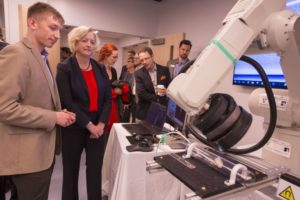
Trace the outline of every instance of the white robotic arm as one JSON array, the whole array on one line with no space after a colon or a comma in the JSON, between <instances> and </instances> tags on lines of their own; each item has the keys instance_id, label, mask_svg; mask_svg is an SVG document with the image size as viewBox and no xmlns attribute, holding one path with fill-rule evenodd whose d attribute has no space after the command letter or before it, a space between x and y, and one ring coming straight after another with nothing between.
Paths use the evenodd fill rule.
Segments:
<instances>
[{"instance_id":1,"label":"white robotic arm","mask_svg":"<svg viewBox=\"0 0 300 200\"><path fill-rule=\"evenodd\" d=\"M300 127L300 92L299 87L300 65L300 17L290 10L284 10L273 15L268 21L266 28L266 39L265 44L278 53L281 58L281 64L286 80L288 86L288 90L273 90L277 104L278 116L277 125L281 127ZM249 101L249 105L251 112L264 117L266 122L269 122L268 110L268 106L263 105L262 101L265 97L264 90L258 89L251 94Z\"/></svg>"},{"instance_id":2,"label":"white robotic arm","mask_svg":"<svg viewBox=\"0 0 300 200\"><path fill-rule=\"evenodd\" d=\"M251 124L252 118L243 108L225 110L226 104L230 105L231 98L224 101L223 97L214 101L215 95L210 95L237 60L243 55L256 37L260 38L262 47L269 47L280 55L283 68L288 84L291 102L289 117L286 117L287 113L285 113L285 119L289 120L291 124L300 123L300 93L298 89L297 78L299 77L300 69L297 65L300 61L299 52L299 32L300 30L298 16L291 11L285 10L285 0L239 0L223 21L223 26L214 38L202 52L187 72L179 74L171 83L167 90L167 95L172 99L191 116L191 126L197 127L192 130L197 131L196 135L202 135L198 139L207 141L224 149L229 149L241 139ZM229 152L239 153L244 152L248 153L261 147L267 142L272 135L276 121L276 114L275 101L269 103L275 106L271 110L273 120L264 138L256 145L244 151L229 150ZM255 114L261 114L263 109L260 108L251 110ZM264 117L268 118L269 109L268 108L263 111ZM207 117L209 112L210 118L216 118L219 113L225 113L221 116L218 116L218 121ZM214 104L220 104L220 107L215 108ZM269 98L273 95L269 92Z\"/></svg>"},{"instance_id":3,"label":"white robotic arm","mask_svg":"<svg viewBox=\"0 0 300 200\"><path fill-rule=\"evenodd\" d=\"M277 126L272 137L262 150L262 157L272 163L276 163L281 165L285 165L295 173L300 175L300 159L299 155L300 149L299 143L300 139L300 92L299 88L300 66L300 19L298 15L291 11L287 10L283 10L271 16L267 24L265 33L266 33L265 42L269 47L277 52L280 56L282 69L285 75L288 88L288 90L273 90L277 107ZM269 108L265 103L265 92L261 89L257 89L250 95L249 102L250 111L254 114L259 115L264 117L266 123L269 123L269 116L268 114Z\"/></svg>"},{"instance_id":4,"label":"white robotic arm","mask_svg":"<svg viewBox=\"0 0 300 200\"><path fill-rule=\"evenodd\" d=\"M167 95L172 99L190 115L195 115L199 113L204 109L207 109L206 103L210 94L216 87L234 64L237 59L245 52L251 43L263 28L268 19L272 14L285 8L285 0L239 0L226 17L223 22L223 26L211 42L202 52L188 71L185 73L180 74L172 81L167 90Z\"/></svg>"},{"instance_id":5,"label":"white robotic arm","mask_svg":"<svg viewBox=\"0 0 300 200\"><path fill-rule=\"evenodd\" d=\"M239 110L235 109L230 113L231 117L227 120L221 119L222 123L217 122L217 127L213 129L206 124L213 123L205 118L209 112L214 119L221 112L225 112L223 107L213 109L214 104L221 104L217 101L213 102L211 93L217 86L226 74L234 64L236 59L241 57L256 37L260 39L261 44L260 46L276 52L281 56L281 64L288 86L288 90L274 90L277 107L277 127L282 127L276 129L275 134L266 146L274 152L279 152L279 155L272 155L267 152L263 156L276 163L288 163L289 168L299 173L299 156L300 147L298 143L300 139L300 92L299 88L300 66L300 19L298 15L291 11L285 9L285 0L239 0L223 21L223 26L214 38L202 52L186 73L181 73L172 81L167 90L167 95L172 99L192 117L189 126L197 128L191 130L198 135L198 139L212 146L220 147L228 152L241 154L236 150L231 148L243 135L247 130L251 123L252 118L245 114L243 120L235 124L246 124L245 126L235 127L230 125L237 115L243 112L242 108ZM258 89L251 94L249 107L252 113L265 117L265 122L270 122L270 110L268 105L262 105L262 102L266 102L266 95L264 89ZM276 118L273 116L266 135L258 144L243 151L248 153L265 145L272 135L275 126ZM223 127L226 131L220 131ZM196 121L199 125L194 125ZM276 103L273 101L272 106Z\"/></svg>"}]
</instances>

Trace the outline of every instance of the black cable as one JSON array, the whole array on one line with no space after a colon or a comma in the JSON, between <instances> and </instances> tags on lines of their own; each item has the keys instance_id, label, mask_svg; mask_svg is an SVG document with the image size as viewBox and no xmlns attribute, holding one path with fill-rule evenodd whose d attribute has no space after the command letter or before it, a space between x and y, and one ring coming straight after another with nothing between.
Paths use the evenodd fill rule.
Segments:
<instances>
[{"instance_id":1,"label":"black cable","mask_svg":"<svg viewBox=\"0 0 300 200\"><path fill-rule=\"evenodd\" d=\"M265 72L260 64L253 59L247 56L243 56L239 59L241 60L248 63L252 65L260 75L266 92L269 104L270 112L270 120L269 125L267 131L262 139L256 144L250 147L243 149L228 149L225 151L231 153L236 154L246 154L257 150L264 146L269 140L272 136L275 128L277 119L277 115L276 104L273 92L270 86L268 78Z\"/></svg>"}]
</instances>

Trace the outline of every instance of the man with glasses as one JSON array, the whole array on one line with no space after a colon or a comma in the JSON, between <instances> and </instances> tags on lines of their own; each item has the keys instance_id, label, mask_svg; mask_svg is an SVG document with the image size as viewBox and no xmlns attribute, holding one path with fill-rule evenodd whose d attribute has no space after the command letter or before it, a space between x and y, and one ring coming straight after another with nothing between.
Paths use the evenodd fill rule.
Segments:
<instances>
[{"instance_id":1,"label":"man with glasses","mask_svg":"<svg viewBox=\"0 0 300 200\"><path fill-rule=\"evenodd\" d=\"M167 105L166 89L171 81L170 76L169 70L167 67L156 64L153 58L153 52L151 48L145 47L139 51L139 58L141 62L144 67L143 67L135 72L136 89L136 93L138 97L137 107L136 112L136 117L140 120L144 120L147 114L149 108L152 102L157 102L163 105Z\"/></svg>"},{"instance_id":2,"label":"man with glasses","mask_svg":"<svg viewBox=\"0 0 300 200\"><path fill-rule=\"evenodd\" d=\"M143 67L143 66L139 58L139 56L137 52L134 56L134 61L135 69L136 71Z\"/></svg>"}]
</instances>

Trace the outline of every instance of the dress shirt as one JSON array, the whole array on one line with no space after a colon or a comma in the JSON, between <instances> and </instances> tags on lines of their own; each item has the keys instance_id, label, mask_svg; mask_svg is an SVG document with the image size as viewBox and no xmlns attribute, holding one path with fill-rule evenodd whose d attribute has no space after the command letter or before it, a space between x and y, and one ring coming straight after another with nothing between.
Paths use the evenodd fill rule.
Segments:
<instances>
[{"instance_id":1,"label":"dress shirt","mask_svg":"<svg viewBox=\"0 0 300 200\"><path fill-rule=\"evenodd\" d=\"M152 82L152 83L154 87L155 88L157 84L157 70L156 63L155 65L152 69L148 69L148 72L151 78Z\"/></svg>"},{"instance_id":2,"label":"dress shirt","mask_svg":"<svg viewBox=\"0 0 300 200\"><path fill-rule=\"evenodd\" d=\"M175 65L174 72L174 77L176 77L182 68L182 67L187 61L187 59L183 60L179 60L179 62Z\"/></svg>"}]
</instances>

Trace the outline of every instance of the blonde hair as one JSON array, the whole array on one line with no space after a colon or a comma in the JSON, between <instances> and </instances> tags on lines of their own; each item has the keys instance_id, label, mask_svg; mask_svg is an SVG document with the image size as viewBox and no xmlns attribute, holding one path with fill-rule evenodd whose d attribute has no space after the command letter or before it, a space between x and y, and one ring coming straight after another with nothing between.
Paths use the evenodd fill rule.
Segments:
<instances>
[{"instance_id":1,"label":"blonde hair","mask_svg":"<svg viewBox=\"0 0 300 200\"><path fill-rule=\"evenodd\" d=\"M74 54L76 51L76 43L84 37L87 33L92 32L94 34L95 38L95 50L99 47L100 43L100 41L96 31L95 31L91 29L93 28L84 26L78 26L80 27L73 28L68 35L68 41L69 47L72 53Z\"/></svg>"}]
</instances>

